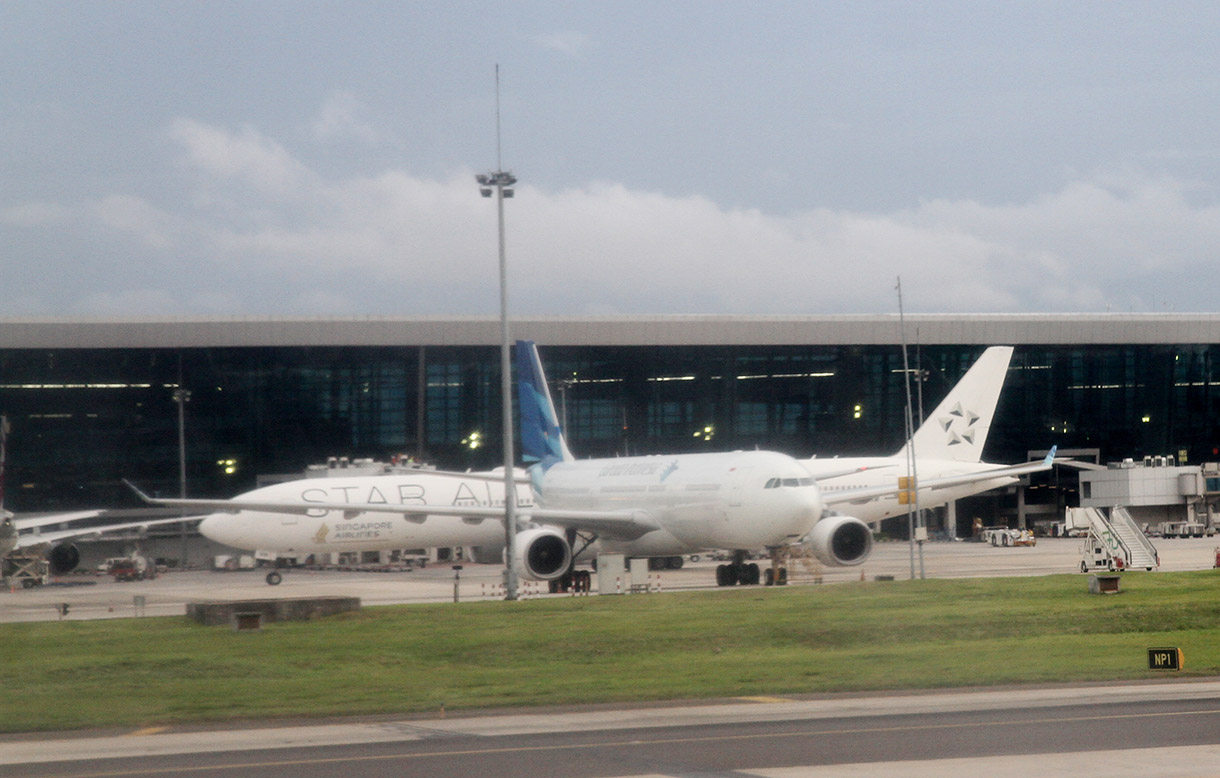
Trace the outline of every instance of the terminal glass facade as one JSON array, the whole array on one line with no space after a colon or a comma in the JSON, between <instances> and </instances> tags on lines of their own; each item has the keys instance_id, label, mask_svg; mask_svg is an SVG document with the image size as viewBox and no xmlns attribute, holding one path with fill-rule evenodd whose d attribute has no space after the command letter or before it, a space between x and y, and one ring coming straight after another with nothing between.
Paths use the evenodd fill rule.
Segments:
<instances>
[{"instance_id":1,"label":"terminal glass facade","mask_svg":"<svg viewBox=\"0 0 1220 778\"><path fill-rule=\"evenodd\" d=\"M258 474L297 472L330 456L367 457L416 456L446 469L494 468L501 450L498 347L392 347L0 350L0 409L10 420L6 506L19 512L133 504L120 482L123 477L162 495L178 494L179 426L175 389L190 390L183 408L188 490L191 496L229 496L253 487ZM762 447L801 456L892 454L904 441L906 390L901 349L895 346L544 347L539 348L574 452L588 457ZM1100 449L1103 461L1164 454L1192 464L1220 456L1218 346L1017 346L986 449L989 461L1015 462L1048 447ZM928 413L984 349L973 346L933 346L910 352L913 403Z\"/></svg>"}]
</instances>

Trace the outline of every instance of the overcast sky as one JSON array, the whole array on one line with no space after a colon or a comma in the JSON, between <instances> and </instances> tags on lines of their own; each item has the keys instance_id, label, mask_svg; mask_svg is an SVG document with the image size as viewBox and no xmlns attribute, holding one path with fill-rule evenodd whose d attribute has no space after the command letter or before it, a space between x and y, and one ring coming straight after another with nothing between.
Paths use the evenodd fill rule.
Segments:
<instances>
[{"instance_id":1,"label":"overcast sky","mask_svg":"<svg viewBox=\"0 0 1220 778\"><path fill-rule=\"evenodd\" d=\"M0 316L498 314L495 201L479 198L473 175L496 168L494 65L501 65L503 165L522 180L506 207L511 311L514 315L632 313L882 313L896 311L895 280L901 275L907 312L1218 311L1220 227L1220 7L1213 2L707 2L221 2L44 2L8 0L0 15Z\"/></svg>"}]
</instances>

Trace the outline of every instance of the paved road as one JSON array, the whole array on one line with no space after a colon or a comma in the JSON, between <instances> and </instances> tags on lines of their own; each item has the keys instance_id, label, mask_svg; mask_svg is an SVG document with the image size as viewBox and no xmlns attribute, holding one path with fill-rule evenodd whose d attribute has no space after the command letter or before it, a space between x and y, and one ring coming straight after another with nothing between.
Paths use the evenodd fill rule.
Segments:
<instances>
[{"instance_id":1,"label":"paved road","mask_svg":"<svg viewBox=\"0 0 1220 778\"><path fill-rule=\"evenodd\" d=\"M698 705L602 708L550 713L517 713L438 719L390 720L200 732L136 732L118 736L47 739L0 738L0 776L84 776L233 775L296 778L341 775L350 778L403 774L445 778L483 774L504 778L751 775L784 778L835 776L990 776L1072 776L1102 774L1116 778L1159 776L1220 776L1220 681L877 696L834 696L807 700L764 698Z\"/></svg>"}]
</instances>

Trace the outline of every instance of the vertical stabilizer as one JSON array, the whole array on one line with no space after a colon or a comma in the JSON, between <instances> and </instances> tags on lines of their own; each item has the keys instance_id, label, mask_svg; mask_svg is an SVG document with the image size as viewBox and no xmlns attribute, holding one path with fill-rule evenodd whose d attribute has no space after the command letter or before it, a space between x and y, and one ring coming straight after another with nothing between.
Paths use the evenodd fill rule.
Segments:
<instances>
[{"instance_id":1,"label":"vertical stabilizer","mask_svg":"<svg viewBox=\"0 0 1220 778\"><path fill-rule=\"evenodd\" d=\"M569 461L573 458L565 442L535 343L531 341L518 341L516 351L520 421L523 462L527 467L534 464L541 464L543 471L559 461Z\"/></svg>"},{"instance_id":2,"label":"vertical stabilizer","mask_svg":"<svg viewBox=\"0 0 1220 778\"><path fill-rule=\"evenodd\" d=\"M976 462L980 460L1013 351L1010 346L996 346L987 349L928 417L915 433L909 445L913 444L916 458ZM906 457L906 446L898 452L898 457Z\"/></svg>"}]
</instances>

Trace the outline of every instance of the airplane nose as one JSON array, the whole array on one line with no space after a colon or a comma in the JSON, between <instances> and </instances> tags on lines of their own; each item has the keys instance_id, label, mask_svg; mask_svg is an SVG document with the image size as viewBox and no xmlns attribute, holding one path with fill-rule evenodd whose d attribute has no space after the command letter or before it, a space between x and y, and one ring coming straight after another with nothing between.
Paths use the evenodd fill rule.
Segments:
<instances>
[{"instance_id":1,"label":"airplane nose","mask_svg":"<svg viewBox=\"0 0 1220 778\"><path fill-rule=\"evenodd\" d=\"M220 544L240 547L239 536L230 514L211 514L201 520L198 527L200 534L209 539Z\"/></svg>"},{"instance_id":2,"label":"airplane nose","mask_svg":"<svg viewBox=\"0 0 1220 778\"><path fill-rule=\"evenodd\" d=\"M825 510L820 491L816 485L811 487L806 491L807 499L807 509L811 517L811 524L817 522L822 516Z\"/></svg>"},{"instance_id":3,"label":"airplane nose","mask_svg":"<svg viewBox=\"0 0 1220 778\"><path fill-rule=\"evenodd\" d=\"M792 534L800 534L809 532L821 517L824 509L820 493L816 486L798 488L790 490L794 500L792 508Z\"/></svg>"}]
</instances>

